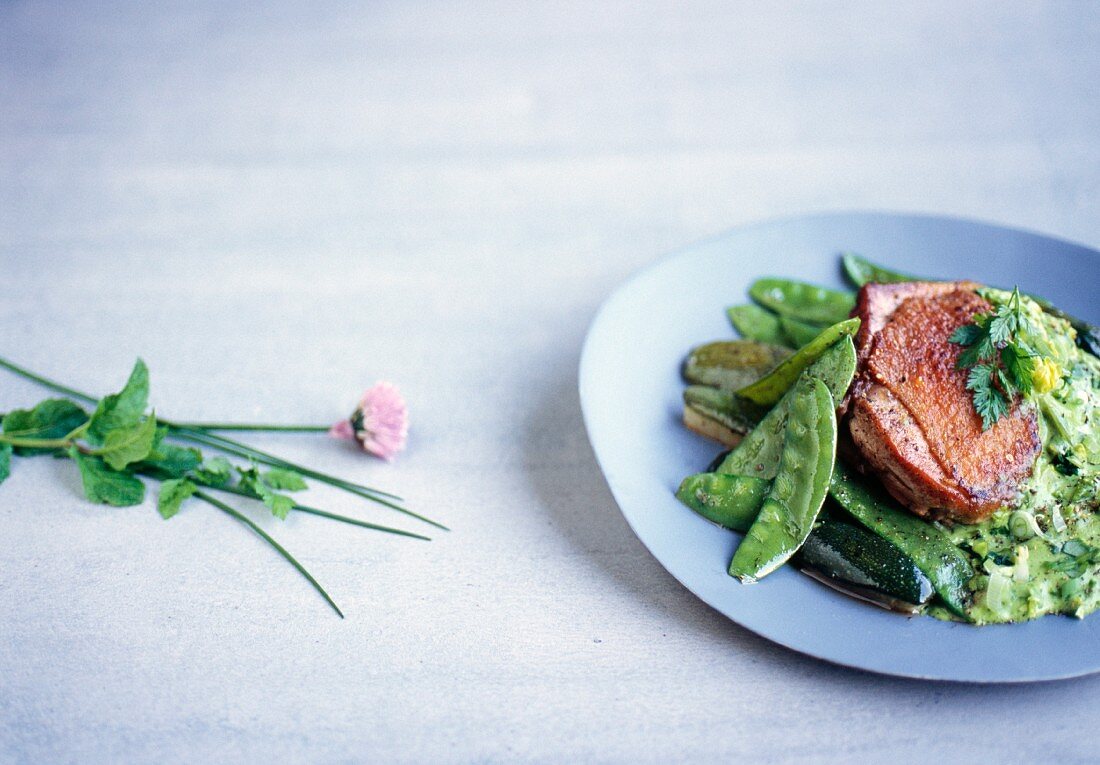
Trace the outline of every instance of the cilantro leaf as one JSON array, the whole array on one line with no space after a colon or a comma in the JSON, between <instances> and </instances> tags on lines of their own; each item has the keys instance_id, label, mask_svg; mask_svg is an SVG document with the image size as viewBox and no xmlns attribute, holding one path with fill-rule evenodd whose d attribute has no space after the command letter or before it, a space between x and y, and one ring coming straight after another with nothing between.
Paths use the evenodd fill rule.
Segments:
<instances>
[{"instance_id":1,"label":"cilantro leaf","mask_svg":"<svg viewBox=\"0 0 1100 765\"><path fill-rule=\"evenodd\" d=\"M158 495L158 511L165 520L169 519L178 513L182 502L193 495L198 488L196 484L189 480L183 479L171 479L163 482Z\"/></svg>"},{"instance_id":2,"label":"cilantro leaf","mask_svg":"<svg viewBox=\"0 0 1100 765\"><path fill-rule=\"evenodd\" d=\"M287 469L275 468L264 473L261 477L264 484L271 488L276 490L295 491L300 491L308 488L307 484L302 475L295 471Z\"/></svg>"},{"instance_id":3,"label":"cilantro leaf","mask_svg":"<svg viewBox=\"0 0 1100 765\"><path fill-rule=\"evenodd\" d=\"M251 494L254 498L258 499L271 510L273 515L281 520L285 519L296 504L292 498L275 492L263 480L256 465L252 464L249 468L238 467L237 470L240 476L239 488Z\"/></svg>"},{"instance_id":4,"label":"cilantro leaf","mask_svg":"<svg viewBox=\"0 0 1100 765\"><path fill-rule=\"evenodd\" d=\"M965 324L956 328L950 337L948 342L964 346L972 346L983 336L984 332L977 324Z\"/></svg>"},{"instance_id":5,"label":"cilantro leaf","mask_svg":"<svg viewBox=\"0 0 1100 765\"><path fill-rule=\"evenodd\" d=\"M10 474L11 460L13 450L10 444L0 444L0 483L7 479Z\"/></svg>"},{"instance_id":6,"label":"cilantro leaf","mask_svg":"<svg viewBox=\"0 0 1100 765\"><path fill-rule=\"evenodd\" d=\"M971 391L975 409L982 420L983 430L987 430L998 420L1007 414L1010 408L1008 400L1004 393L994 385L993 380L995 373L999 371L988 365L977 365L971 368L967 379L966 388Z\"/></svg>"},{"instance_id":7,"label":"cilantro leaf","mask_svg":"<svg viewBox=\"0 0 1100 765\"><path fill-rule=\"evenodd\" d=\"M5 415L3 422L3 431L7 436L40 439L60 439L83 425L88 419L87 413L78 405L67 399L46 399L29 410L14 410ZM47 449L20 447L14 452L24 455L42 454L53 450Z\"/></svg>"},{"instance_id":8,"label":"cilantro leaf","mask_svg":"<svg viewBox=\"0 0 1100 765\"><path fill-rule=\"evenodd\" d=\"M130 427L138 423L141 419L147 406L149 390L149 380L148 369L142 360L138 359L125 386L119 393L109 395L100 400L89 424L88 435L90 441L98 445L104 441L111 430Z\"/></svg>"},{"instance_id":9,"label":"cilantro leaf","mask_svg":"<svg viewBox=\"0 0 1100 765\"><path fill-rule=\"evenodd\" d=\"M120 471L132 463L141 461L148 457L153 447L156 431L156 423L155 416L150 416L131 426L114 428L108 431L101 448L95 451L112 469Z\"/></svg>"},{"instance_id":10,"label":"cilantro leaf","mask_svg":"<svg viewBox=\"0 0 1100 765\"><path fill-rule=\"evenodd\" d=\"M201 463L199 467L193 471L193 477L202 484L213 487L223 486L229 482L232 470L232 465L225 457L217 456Z\"/></svg>"},{"instance_id":11,"label":"cilantro leaf","mask_svg":"<svg viewBox=\"0 0 1100 765\"><path fill-rule=\"evenodd\" d=\"M144 500L145 486L143 482L131 474L112 470L98 457L83 454L71 446L69 453L76 462L80 472L85 496L94 502L116 506L130 506L139 504Z\"/></svg>"}]
</instances>

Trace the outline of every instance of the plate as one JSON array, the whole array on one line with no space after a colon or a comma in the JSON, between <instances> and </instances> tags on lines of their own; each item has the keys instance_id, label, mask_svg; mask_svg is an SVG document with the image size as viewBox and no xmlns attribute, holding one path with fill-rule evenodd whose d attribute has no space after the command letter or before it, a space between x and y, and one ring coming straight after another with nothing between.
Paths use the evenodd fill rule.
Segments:
<instances>
[{"instance_id":1,"label":"plate","mask_svg":"<svg viewBox=\"0 0 1100 765\"><path fill-rule=\"evenodd\" d=\"M612 492L630 527L659 562L692 593L740 625L776 643L820 659L873 672L917 678L973 682L1020 682L1067 678L1100 671L1100 612L1082 620L1053 615L1022 624L976 627L890 613L835 592L788 567L753 585L741 585L725 573L738 537L702 519L675 500L674 491L683 477L703 469L721 447L686 430L680 422L681 398L680 362L688 348L706 341L734 337L723 309L746 301L747 285L760 276L777 275L825 285L843 286L837 253L850 250L897 269L931 277L966 278L1008 287L1015 284L1045 296L1067 311L1099 324L1095 291L1100 282L1100 253L1086 247L1029 232L965 220L909 215L858 213L803 217L746 226L668 257L636 274L604 303L588 331L580 361L579 389L588 436Z\"/></svg>"}]
</instances>

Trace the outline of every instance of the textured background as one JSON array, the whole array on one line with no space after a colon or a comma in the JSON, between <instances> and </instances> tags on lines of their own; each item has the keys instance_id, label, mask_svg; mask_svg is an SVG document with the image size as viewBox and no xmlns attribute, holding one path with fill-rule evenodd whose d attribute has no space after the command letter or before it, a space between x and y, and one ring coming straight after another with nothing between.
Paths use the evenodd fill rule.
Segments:
<instances>
[{"instance_id":1,"label":"textured background","mask_svg":"<svg viewBox=\"0 0 1100 765\"><path fill-rule=\"evenodd\" d=\"M619 517L583 435L574 384L580 342L598 303L628 274L669 250L755 218L834 209L898 209L980 217L1100 245L1100 13L1094 3L769 4L323 4L284 2L248 7L3 3L0 12L0 345L7 356L96 392L118 386L138 353L151 365L156 407L172 417L331 421L349 409L363 386L383 376L406 390L414 420L410 450L390 468L312 436L261 439L284 453L393 489L455 529L429 544L389 538L307 517L264 523L315 572L349 614L340 622L290 568L230 519L197 504L166 524L150 506L112 511L82 501L71 464L24 460L0 494L0 760L20 762L175 761L670 761L1094 761L1100 678L1008 689L936 685L877 677L813 662L755 638L699 603L652 560ZM311 502L377 520L398 518L318 488ZM39 390L0 374L0 411L34 401Z\"/></svg>"}]
</instances>

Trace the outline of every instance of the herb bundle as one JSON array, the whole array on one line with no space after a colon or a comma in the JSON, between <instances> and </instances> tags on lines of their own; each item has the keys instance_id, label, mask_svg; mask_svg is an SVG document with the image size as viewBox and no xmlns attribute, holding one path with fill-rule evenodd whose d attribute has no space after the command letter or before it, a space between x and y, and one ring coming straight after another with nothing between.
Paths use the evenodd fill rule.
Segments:
<instances>
[{"instance_id":1,"label":"herb bundle","mask_svg":"<svg viewBox=\"0 0 1100 765\"><path fill-rule=\"evenodd\" d=\"M46 378L1 358L1 367L62 394L66 398L49 398L28 409L14 410L0 416L0 484L9 477L15 457L47 455L72 459L80 475L84 494L92 502L119 507L138 505L146 498L145 478L160 482L156 507L164 520L174 517L188 499L204 502L250 528L301 574L341 618L343 614L331 597L297 559L251 519L213 494L227 494L263 503L277 519L286 519L292 511L305 513L372 530L428 541L428 536L368 522L303 505L288 494L308 489L306 478L317 480L445 530L444 525L402 507L401 497L299 465L220 434L215 430L328 431L340 437L356 436L366 449L387 458L404 444L404 410L398 430L392 417L380 419L382 436L365 431L364 420L376 415L370 408L370 391L348 422L333 426L201 424L177 423L148 412L149 372L139 358L122 390L99 399ZM197 446L206 447L221 454L207 457ZM232 464L224 454L248 461L244 464ZM388 388L383 396L397 395ZM90 411L80 404L95 405Z\"/></svg>"},{"instance_id":2,"label":"herb bundle","mask_svg":"<svg viewBox=\"0 0 1100 765\"><path fill-rule=\"evenodd\" d=\"M987 430L1009 413L1015 397L1030 395L1034 386L1033 380L1037 367L1042 358L1025 339L1035 330L1022 304L1019 289L1015 287L1009 300L995 308L993 312L974 315L974 322L958 327L948 340L964 348L957 361L957 368L969 370L966 387L971 392L975 409L982 420L983 430Z\"/></svg>"}]
</instances>

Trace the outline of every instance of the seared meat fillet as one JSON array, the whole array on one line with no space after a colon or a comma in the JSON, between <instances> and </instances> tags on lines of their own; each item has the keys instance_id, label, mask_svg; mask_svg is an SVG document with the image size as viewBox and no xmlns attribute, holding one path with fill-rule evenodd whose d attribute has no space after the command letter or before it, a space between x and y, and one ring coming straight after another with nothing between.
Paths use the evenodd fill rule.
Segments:
<instances>
[{"instance_id":1,"label":"seared meat fillet","mask_svg":"<svg viewBox=\"0 0 1100 765\"><path fill-rule=\"evenodd\" d=\"M913 283L887 285L869 284L861 289L854 314L863 320L857 339L859 368L846 405L848 430L855 448L895 498L916 514L976 524L1013 498L1021 482L1028 477L1041 447L1035 411L1017 402L1010 413L985 432L966 386L966 371L955 369L960 347L947 341L956 328L971 321L975 314L992 310L990 305L974 291L975 283Z\"/></svg>"}]
</instances>

